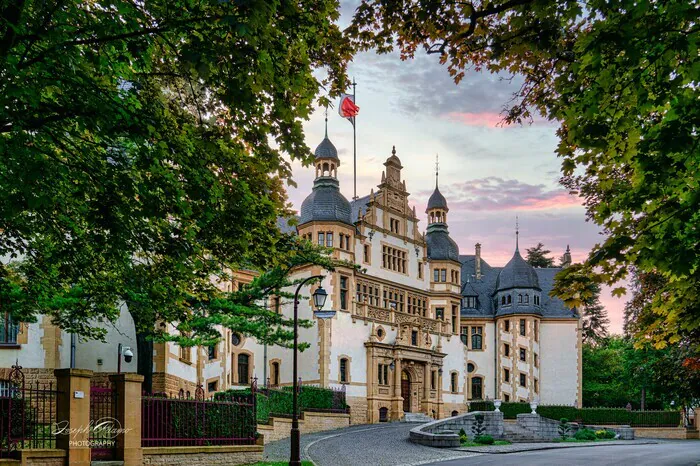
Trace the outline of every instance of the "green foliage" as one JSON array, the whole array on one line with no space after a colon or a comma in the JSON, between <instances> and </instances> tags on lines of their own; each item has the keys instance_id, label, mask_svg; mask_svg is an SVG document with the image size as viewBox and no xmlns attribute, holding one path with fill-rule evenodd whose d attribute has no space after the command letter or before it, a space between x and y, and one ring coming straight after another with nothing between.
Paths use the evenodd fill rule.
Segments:
<instances>
[{"instance_id":1,"label":"green foliage","mask_svg":"<svg viewBox=\"0 0 700 466\"><path fill-rule=\"evenodd\" d=\"M529 403L519 402L510 402L506 403L502 403L500 409L501 413L502 411L505 419L517 419L517 414L528 413L532 412L530 406L529 408Z\"/></svg>"},{"instance_id":2,"label":"green foliage","mask_svg":"<svg viewBox=\"0 0 700 466\"><path fill-rule=\"evenodd\" d=\"M593 441L597 439L596 434L593 430L585 428L579 430L574 434L574 438L577 440L582 441Z\"/></svg>"},{"instance_id":3,"label":"green foliage","mask_svg":"<svg viewBox=\"0 0 700 466\"><path fill-rule=\"evenodd\" d=\"M485 433L486 429L484 425L484 414L479 413L474 416L474 422L471 428L473 436L475 439L480 437Z\"/></svg>"},{"instance_id":4,"label":"green foliage","mask_svg":"<svg viewBox=\"0 0 700 466\"><path fill-rule=\"evenodd\" d=\"M544 417L551 419L560 420L563 418L568 419L566 420L577 419L578 411L577 407L569 406L543 405L545 406L538 406L537 413Z\"/></svg>"},{"instance_id":5,"label":"green foliage","mask_svg":"<svg viewBox=\"0 0 700 466\"><path fill-rule=\"evenodd\" d=\"M459 436L462 437L462 436L466 437L467 435L465 430L463 429L465 428L461 428L459 432Z\"/></svg>"},{"instance_id":6,"label":"green foliage","mask_svg":"<svg viewBox=\"0 0 700 466\"><path fill-rule=\"evenodd\" d=\"M567 418L561 418L560 423L558 427L558 432L560 436L561 439L564 440L569 437L570 432L571 430L571 426ZM546 417L548 416L543 416Z\"/></svg>"},{"instance_id":7,"label":"green foliage","mask_svg":"<svg viewBox=\"0 0 700 466\"><path fill-rule=\"evenodd\" d=\"M608 327L610 323L608 316L607 311L600 301L600 285L593 284L593 295L584 300L581 313L582 321L582 334L584 343L598 343L608 336Z\"/></svg>"},{"instance_id":8,"label":"green foliage","mask_svg":"<svg viewBox=\"0 0 700 466\"><path fill-rule=\"evenodd\" d=\"M612 293L622 295L627 290L619 284L634 267L643 273L656 272L667 280L650 301L652 311L635 332L639 341L652 341L658 349L685 340L700 352L700 230L695 227L700 223L700 149L697 122L700 115L698 76L700 64L697 4L683 0L640 2L633 0L582 3L571 0L548 2L533 0L458 3L428 0L367 0L358 7L348 32L358 47L385 53L397 48L404 59L413 57L420 48L437 55L457 84L469 68L520 75L524 82L505 112L506 123L528 121L536 114L559 123L557 155L562 159L562 185L581 196L590 219L603 229L606 239L594 247L584 264L565 269L557 278L553 293L573 308L582 306L593 284L617 286Z\"/></svg>"},{"instance_id":9,"label":"green foliage","mask_svg":"<svg viewBox=\"0 0 700 466\"><path fill-rule=\"evenodd\" d=\"M492 436L488 435L479 435L474 438L474 442L480 444L486 445L490 445L494 444L494 439Z\"/></svg>"},{"instance_id":10,"label":"green foliage","mask_svg":"<svg viewBox=\"0 0 700 466\"><path fill-rule=\"evenodd\" d=\"M495 409L493 402L489 401L474 401L469 403L469 411L494 411Z\"/></svg>"},{"instance_id":11,"label":"green foliage","mask_svg":"<svg viewBox=\"0 0 700 466\"><path fill-rule=\"evenodd\" d=\"M597 439L611 439L615 438L616 434L615 432L610 430L605 429L601 429L594 432Z\"/></svg>"},{"instance_id":12,"label":"green foliage","mask_svg":"<svg viewBox=\"0 0 700 466\"><path fill-rule=\"evenodd\" d=\"M0 255L13 260L0 262L0 299L17 320L32 322L40 312L48 315L62 328L89 338L103 338L105 321L114 321L125 303L139 331L151 335L156 321L179 322L197 344L219 338L212 326L219 323L256 337L287 342L291 333L285 323L253 306L246 292L222 293L217 285L231 281L231 269L267 270L285 264L287 254L295 254L300 245L278 231L277 218L290 215L283 184L293 183L288 158L306 163L313 157L304 140L303 125L321 93L335 95L346 87L345 70L351 52L335 22L339 17L337 0L316 1L313 8L302 8L275 0L255 0L247 2L114 1L98 7L74 0L59 3L28 0L0 5L0 171ZM254 292L275 291L280 276L270 276ZM320 68L329 73L318 79Z\"/></svg>"},{"instance_id":13,"label":"green foliage","mask_svg":"<svg viewBox=\"0 0 700 466\"><path fill-rule=\"evenodd\" d=\"M554 259L548 256L552 251L544 249L544 243L538 243L535 247L527 249L526 261L534 267L541 268L554 267Z\"/></svg>"}]
</instances>

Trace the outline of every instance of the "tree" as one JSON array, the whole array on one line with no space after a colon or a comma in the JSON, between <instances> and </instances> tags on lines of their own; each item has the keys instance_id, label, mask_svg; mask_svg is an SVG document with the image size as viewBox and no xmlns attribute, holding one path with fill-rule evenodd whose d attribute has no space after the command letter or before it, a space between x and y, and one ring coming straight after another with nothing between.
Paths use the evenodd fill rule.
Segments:
<instances>
[{"instance_id":1,"label":"tree","mask_svg":"<svg viewBox=\"0 0 700 466\"><path fill-rule=\"evenodd\" d=\"M700 220L699 154L697 124L700 113L698 78L698 12L696 3L682 0L590 2L584 6L576 1L498 0L490 2L451 2L428 0L363 0L348 31L359 48L388 52L397 46L403 59L413 57L420 46L430 54L437 54L457 83L462 80L468 67L522 76L524 82L506 111L505 122L525 122L537 114L559 123L557 153L562 159L562 184L583 198L589 218L604 229L607 239L594 247L581 269L566 268L558 277L555 293L571 307L582 305L581 291L590 288L590 282L615 286L634 266L642 272L656 271L668 280L653 299L654 316L642 330L659 348L687 337L700 346L696 333L700 326L700 232L695 226ZM613 293L622 295L626 288L618 286Z\"/></svg>"},{"instance_id":2,"label":"tree","mask_svg":"<svg viewBox=\"0 0 700 466\"><path fill-rule=\"evenodd\" d=\"M276 226L278 216L290 214L283 186L292 179L284 154L307 163L312 156L304 141L302 121L308 117L321 91L335 95L346 85L346 66L350 50L334 22L338 17L338 1L326 0L303 6L281 1L220 2L216 0L90 3L22 0L0 2L0 257L0 303L17 319L31 323L39 313L49 314L60 327L90 339L104 337L103 322L117 318L124 302L135 321L140 342L157 337L156 321L190 323L194 338L210 339L212 319L200 320L203 314L219 315L222 323L244 326L238 315L259 316L261 311L240 295L223 296L215 282L230 280L230 271L242 267L264 270L286 265L298 252L300 244L285 237ZM244 328L255 336L266 335L265 325ZM317 69L327 70L327 78L316 78Z\"/></svg>"},{"instance_id":3,"label":"tree","mask_svg":"<svg viewBox=\"0 0 700 466\"><path fill-rule=\"evenodd\" d=\"M527 249L526 261L534 267L542 268L553 267L554 265L554 259L548 256L552 251L544 249L544 245L540 241L535 247Z\"/></svg>"},{"instance_id":4,"label":"tree","mask_svg":"<svg viewBox=\"0 0 700 466\"><path fill-rule=\"evenodd\" d=\"M582 311L582 329L583 339L585 343L596 343L608 336L608 327L610 323L607 311L600 301L600 288L596 284L594 294L583 302Z\"/></svg>"}]
</instances>

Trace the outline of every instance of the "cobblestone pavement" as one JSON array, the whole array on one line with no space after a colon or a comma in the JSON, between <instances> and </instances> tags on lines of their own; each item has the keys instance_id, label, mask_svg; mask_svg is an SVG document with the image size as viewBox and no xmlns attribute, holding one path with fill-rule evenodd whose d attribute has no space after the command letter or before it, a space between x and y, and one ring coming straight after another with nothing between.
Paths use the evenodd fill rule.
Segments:
<instances>
[{"instance_id":1,"label":"cobblestone pavement","mask_svg":"<svg viewBox=\"0 0 700 466\"><path fill-rule=\"evenodd\" d=\"M410 429L420 424L398 422L378 425L360 425L342 429L309 434L301 436L302 460L311 460L318 466L358 466L362 465L383 466L411 466L480 455L479 453L432 448L411 443L408 439ZM289 459L290 440L288 438L265 445L264 456L267 461L285 461Z\"/></svg>"},{"instance_id":2,"label":"cobblestone pavement","mask_svg":"<svg viewBox=\"0 0 700 466\"><path fill-rule=\"evenodd\" d=\"M555 442L547 443L516 443L508 445L470 447L457 448L454 450L478 453L503 454L530 451L569 448L592 447L604 446L625 445L640 445L655 444L659 442L645 439L643 440L628 440L597 442L581 442L559 443Z\"/></svg>"}]
</instances>

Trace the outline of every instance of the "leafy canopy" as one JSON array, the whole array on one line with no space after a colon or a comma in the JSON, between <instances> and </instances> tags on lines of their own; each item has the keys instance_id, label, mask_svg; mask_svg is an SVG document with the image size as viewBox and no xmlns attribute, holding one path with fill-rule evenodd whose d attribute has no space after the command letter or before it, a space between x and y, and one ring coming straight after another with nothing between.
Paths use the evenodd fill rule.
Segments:
<instances>
[{"instance_id":1,"label":"leafy canopy","mask_svg":"<svg viewBox=\"0 0 700 466\"><path fill-rule=\"evenodd\" d=\"M0 5L0 255L0 302L18 319L31 322L39 312L48 314L64 329L91 338L103 337L102 320L114 320L126 302L139 330L151 333L155 320L186 323L205 340L212 330L201 319L205 309L222 322L273 340L284 335L265 328L273 317L262 312L245 293L226 296L218 288L219 282L230 280L230 269L272 270L249 290L257 296L285 282L275 270L286 269L307 246L283 235L276 226L277 217L289 213L283 186L292 179L284 154L307 163L311 157L301 126L322 91L334 95L348 83L345 74L350 49L334 22L338 17L338 1L290 2L279 0L116 2L1 0ZM315 251L313 261L324 264L321 251ZM320 68L327 72L323 81L314 72ZM248 319L257 322L255 328L245 326Z\"/></svg>"},{"instance_id":2,"label":"leafy canopy","mask_svg":"<svg viewBox=\"0 0 700 466\"><path fill-rule=\"evenodd\" d=\"M653 299L654 318L639 329L641 338L651 338L659 348L687 337L700 328L700 196L698 129L700 117L700 70L698 6L697 1L677 0L648 1L622 0L582 2L572 1L508 0L452 2L431 0L364 0L358 8L348 32L358 47L383 52L398 49L403 59L412 58L420 48L437 56L458 83L469 67L523 76L524 82L505 113L506 122L529 121L536 113L559 123L557 155L562 159L563 184L583 198L589 218L604 229L607 239L594 247L583 266L567 268L560 276L554 292L570 306L580 306L594 283L614 285L627 277L632 266L643 272L656 271L668 280ZM626 288L618 286L614 294L623 294Z\"/></svg>"},{"instance_id":3,"label":"leafy canopy","mask_svg":"<svg viewBox=\"0 0 700 466\"><path fill-rule=\"evenodd\" d=\"M534 247L527 249L526 261L534 267L541 268L554 267L554 259L550 257L551 251L544 248L544 244L540 242Z\"/></svg>"}]
</instances>

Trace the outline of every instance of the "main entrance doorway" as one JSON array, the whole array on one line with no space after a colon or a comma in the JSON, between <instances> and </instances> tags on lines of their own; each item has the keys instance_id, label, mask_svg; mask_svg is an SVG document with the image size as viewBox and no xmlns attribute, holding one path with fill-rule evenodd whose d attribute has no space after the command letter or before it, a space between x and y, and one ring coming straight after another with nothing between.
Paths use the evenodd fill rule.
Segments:
<instances>
[{"instance_id":1,"label":"main entrance doorway","mask_svg":"<svg viewBox=\"0 0 700 466\"><path fill-rule=\"evenodd\" d=\"M403 412L411 412L411 402L410 395L411 397L410 388L410 378L409 374L403 370L401 380L401 395L403 398Z\"/></svg>"}]
</instances>

